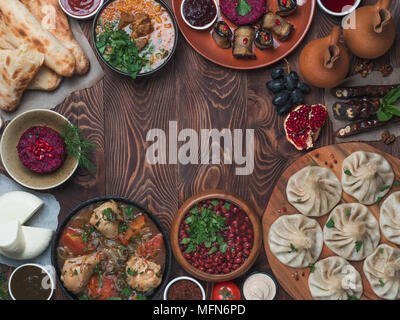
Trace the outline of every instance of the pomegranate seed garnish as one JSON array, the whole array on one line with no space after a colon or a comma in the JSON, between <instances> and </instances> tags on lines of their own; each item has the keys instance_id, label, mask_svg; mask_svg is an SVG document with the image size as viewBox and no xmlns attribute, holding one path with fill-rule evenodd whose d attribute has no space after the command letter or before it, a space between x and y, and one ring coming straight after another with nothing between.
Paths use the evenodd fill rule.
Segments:
<instances>
[{"instance_id":1,"label":"pomegranate seed garnish","mask_svg":"<svg viewBox=\"0 0 400 320\"><path fill-rule=\"evenodd\" d=\"M244 44L247 44L248 42L248 38L244 38L243 41Z\"/></svg>"},{"instance_id":2,"label":"pomegranate seed garnish","mask_svg":"<svg viewBox=\"0 0 400 320\"><path fill-rule=\"evenodd\" d=\"M269 40L269 35L267 33L265 36L265 40L269 41L267 40Z\"/></svg>"},{"instance_id":3,"label":"pomegranate seed garnish","mask_svg":"<svg viewBox=\"0 0 400 320\"><path fill-rule=\"evenodd\" d=\"M225 32L228 28L228 26L226 24L224 27Z\"/></svg>"},{"instance_id":4,"label":"pomegranate seed garnish","mask_svg":"<svg viewBox=\"0 0 400 320\"><path fill-rule=\"evenodd\" d=\"M275 23L277 24L275 25L281 25L281 23L279 19L276 19Z\"/></svg>"},{"instance_id":5,"label":"pomegranate seed garnish","mask_svg":"<svg viewBox=\"0 0 400 320\"><path fill-rule=\"evenodd\" d=\"M287 4L287 0L282 0L282 3L285 7Z\"/></svg>"}]
</instances>

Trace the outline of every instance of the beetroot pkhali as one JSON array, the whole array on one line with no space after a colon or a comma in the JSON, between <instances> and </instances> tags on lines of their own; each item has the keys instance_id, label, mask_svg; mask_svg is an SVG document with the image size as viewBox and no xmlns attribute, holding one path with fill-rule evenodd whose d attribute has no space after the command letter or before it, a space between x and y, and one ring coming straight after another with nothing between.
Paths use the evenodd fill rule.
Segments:
<instances>
[{"instance_id":1,"label":"beetroot pkhali","mask_svg":"<svg viewBox=\"0 0 400 320\"><path fill-rule=\"evenodd\" d=\"M54 130L50 128L42 126L32 127L24 132L19 141L17 148L20 160L21 160L22 164L32 171L38 173L51 173L61 167L65 160L66 156L66 146L60 134Z\"/></svg>"},{"instance_id":2,"label":"beetroot pkhali","mask_svg":"<svg viewBox=\"0 0 400 320\"><path fill-rule=\"evenodd\" d=\"M220 0L220 7L223 14L230 20L237 25L244 25L251 24L257 21L266 11L266 0L247 0L245 1L253 8L247 15L243 16L239 15L237 8L239 0Z\"/></svg>"}]
</instances>

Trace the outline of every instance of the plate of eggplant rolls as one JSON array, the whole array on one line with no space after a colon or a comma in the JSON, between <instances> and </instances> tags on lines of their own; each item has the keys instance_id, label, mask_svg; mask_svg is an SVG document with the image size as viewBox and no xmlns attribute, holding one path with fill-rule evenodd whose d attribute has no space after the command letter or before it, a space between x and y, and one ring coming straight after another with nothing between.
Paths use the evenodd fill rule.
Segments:
<instances>
[{"instance_id":1,"label":"plate of eggplant rolls","mask_svg":"<svg viewBox=\"0 0 400 320\"><path fill-rule=\"evenodd\" d=\"M234 69L255 69L268 66L284 58L289 54L299 45L306 35L311 25L314 16L316 4L316 0L198 0L202 5L190 6L191 0L172 0L173 9L181 32L191 46L201 55L207 59L219 65ZM188 17L183 15L189 15L199 17L199 21L207 21L207 17L212 18L213 3L218 5L216 12L217 18L209 29L198 30L186 22Z\"/></svg>"}]
</instances>

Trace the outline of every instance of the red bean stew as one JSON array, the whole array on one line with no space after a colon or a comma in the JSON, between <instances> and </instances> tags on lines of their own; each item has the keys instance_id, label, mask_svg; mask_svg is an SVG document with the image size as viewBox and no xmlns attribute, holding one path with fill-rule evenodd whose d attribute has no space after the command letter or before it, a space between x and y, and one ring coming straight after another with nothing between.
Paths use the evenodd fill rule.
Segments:
<instances>
[{"instance_id":1,"label":"red bean stew","mask_svg":"<svg viewBox=\"0 0 400 320\"><path fill-rule=\"evenodd\" d=\"M67 225L57 248L58 264L61 270L61 279L65 288L77 295L80 299L107 300L134 300L145 299L161 284L166 254L162 234L152 220L144 213L140 209L122 202L109 201L104 203L95 203L79 211Z\"/></svg>"},{"instance_id":2,"label":"red bean stew","mask_svg":"<svg viewBox=\"0 0 400 320\"><path fill-rule=\"evenodd\" d=\"M201 271L212 274L227 274L239 268L246 261L250 254L253 246L254 233L252 224L247 214L240 208L233 203L217 199L199 202L195 204L184 217L180 226L178 236L180 248L187 261L193 266Z\"/></svg>"}]
</instances>

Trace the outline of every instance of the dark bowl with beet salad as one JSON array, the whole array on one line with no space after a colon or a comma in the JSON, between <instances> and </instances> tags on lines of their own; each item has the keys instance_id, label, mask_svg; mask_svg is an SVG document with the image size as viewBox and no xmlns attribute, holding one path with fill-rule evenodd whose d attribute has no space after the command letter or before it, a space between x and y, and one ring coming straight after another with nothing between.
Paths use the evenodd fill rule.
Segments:
<instances>
[{"instance_id":1,"label":"dark bowl with beet salad","mask_svg":"<svg viewBox=\"0 0 400 320\"><path fill-rule=\"evenodd\" d=\"M195 277L207 281L226 281L238 277L247 271L255 261L258 255L261 245L259 218L246 202L235 195L222 191L209 191L190 198L180 209L174 220L171 232L171 241L174 255L185 270Z\"/></svg>"}]
</instances>

